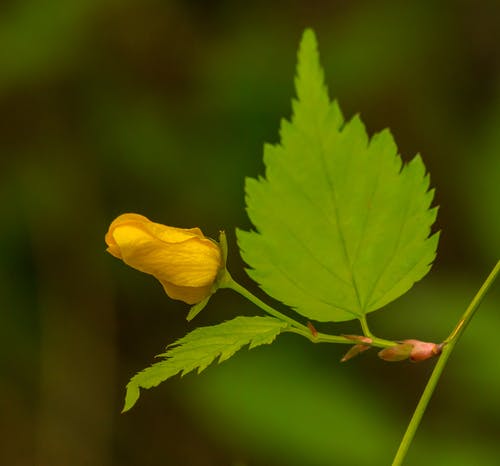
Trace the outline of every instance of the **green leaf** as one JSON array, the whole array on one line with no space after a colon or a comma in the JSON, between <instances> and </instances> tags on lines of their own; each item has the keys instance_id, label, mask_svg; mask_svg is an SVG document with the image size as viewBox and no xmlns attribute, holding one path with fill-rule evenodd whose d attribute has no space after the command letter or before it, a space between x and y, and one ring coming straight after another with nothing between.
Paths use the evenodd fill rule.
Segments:
<instances>
[{"instance_id":1,"label":"green leaf","mask_svg":"<svg viewBox=\"0 0 500 466\"><path fill-rule=\"evenodd\" d=\"M150 388L155 386L180 372L184 375L196 369L199 374L218 357L218 363L226 360L247 343L251 349L263 344L271 344L277 335L287 327L287 323L271 317L246 317L240 316L234 319L215 326L201 327L194 330L168 347L166 352L157 356L165 358L161 361L156 363L135 375L127 385L127 390L123 412L128 411L135 404L139 397L141 388Z\"/></svg>"},{"instance_id":2,"label":"green leaf","mask_svg":"<svg viewBox=\"0 0 500 466\"><path fill-rule=\"evenodd\" d=\"M399 297L428 272L436 253L439 234L429 235L437 214L437 208L430 208L434 193L429 187L429 177L419 155L403 166L392 136L387 129L369 139L363 124L357 115L346 123L336 102L331 102L325 86L314 34L311 30L305 30L299 50L296 82L297 100L293 101L293 116L291 122L283 120L280 128L281 144L264 146L265 178L246 179L246 201L248 214L257 231L237 231L238 242L244 259L250 267L249 274L268 294L288 305L307 318L322 321L341 321L359 318Z\"/></svg>"}]
</instances>

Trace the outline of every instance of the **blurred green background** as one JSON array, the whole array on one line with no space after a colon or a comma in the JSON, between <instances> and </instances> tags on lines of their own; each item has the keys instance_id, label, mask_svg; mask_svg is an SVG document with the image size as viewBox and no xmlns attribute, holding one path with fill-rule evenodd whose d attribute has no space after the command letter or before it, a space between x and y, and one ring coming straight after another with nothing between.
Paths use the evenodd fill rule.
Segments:
<instances>
[{"instance_id":1,"label":"blurred green background","mask_svg":"<svg viewBox=\"0 0 500 466\"><path fill-rule=\"evenodd\" d=\"M197 377L177 378L145 393L131 413L120 415L126 382L135 372L147 366L164 347L197 325L213 324L240 314L254 314L260 311L228 291L221 291L191 325L185 321L188 306L168 299L155 279L131 270L105 252L103 236L113 217L124 212L139 212L158 222L184 227L200 226L208 236L226 228L231 246L229 265L234 277L259 293L246 276L234 242L234 227L250 227L244 211L244 177L263 173L262 143L278 141L279 118L290 115L296 49L304 26L316 29L328 84L348 118L359 111L371 134L389 125L405 160L421 151L435 187L442 235L435 266L427 278L385 310L369 315L373 330L381 337L441 340L447 335L500 254L500 3L496 1L301 1L279 2L83 0L7 0L0 5L0 261L0 464L12 466L160 466L264 466L389 465L434 362L387 364L371 352L345 364L338 363L345 347L313 345L295 335L282 335L274 345L247 351ZM500 452L500 371L498 346L500 288L496 284L451 359L408 456L407 465L497 465ZM335 333L360 332L354 323L323 327Z\"/></svg>"}]
</instances>

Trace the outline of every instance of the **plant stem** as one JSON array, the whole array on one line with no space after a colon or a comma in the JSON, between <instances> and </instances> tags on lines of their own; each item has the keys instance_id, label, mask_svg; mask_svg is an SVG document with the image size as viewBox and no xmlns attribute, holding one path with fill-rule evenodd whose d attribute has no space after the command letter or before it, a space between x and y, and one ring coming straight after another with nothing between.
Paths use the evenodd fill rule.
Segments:
<instances>
[{"instance_id":1,"label":"plant stem","mask_svg":"<svg viewBox=\"0 0 500 466\"><path fill-rule=\"evenodd\" d=\"M371 332L368 326L368 325L365 314L359 318L359 319L364 335L368 337L373 338L374 336Z\"/></svg>"},{"instance_id":2,"label":"plant stem","mask_svg":"<svg viewBox=\"0 0 500 466\"><path fill-rule=\"evenodd\" d=\"M312 332L310 328L304 325L292 318L272 308L235 281L231 276L227 270L219 286L221 288L228 288L238 293L259 307L270 315L288 323L290 327L284 331L300 334L314 343L336 343L354 345L356 342L349 338L343 336L331 335L319 332ZM372 341L371 346L385 348L396 345L396 343L391 341L378 338L370 334Z\"/></svg>"},{"instance_id":3,"label":"plant stem","mask_svg":"<svg viewBox=\"0 0 500 466\"><path fill-rule=\"evenodd\" d=\"M253 303L272 316L286 322L296 329L300 334L306 333L311 336L311 332L308 327L272 308L235 281L226 270L226 275L224 283L220 285L223 288L229 288L238 293Z\"/></svg>"},{"instance_id":4,"label":"plant stem","mask_svg":"<svg viewBox=\"0 0 500 466\"><path fill-rule=\"evenodd\" d=\"M444 340L442 353L439 358L418 403L393 461L392 466L401 466L404 459L425 411L449 357L459 339L463 333L487 292L497 277L500 273L500 262L499 260L469 305L453 330L448 337Z\"/></svg>"},{"instance_id":5,"label":"plant stem","mask_svg":"<svg viewBox=\"0 0 500 466\"><path fill-rule=\"evenodd\" d=\"M359 319L362 328L363 334L372 340L373 346L375 346L383 348L387 348L396 345L397 343L392 341L376 337L370 330L367 322L366 315L362 315Z\"/></svg>"}]
</instances>

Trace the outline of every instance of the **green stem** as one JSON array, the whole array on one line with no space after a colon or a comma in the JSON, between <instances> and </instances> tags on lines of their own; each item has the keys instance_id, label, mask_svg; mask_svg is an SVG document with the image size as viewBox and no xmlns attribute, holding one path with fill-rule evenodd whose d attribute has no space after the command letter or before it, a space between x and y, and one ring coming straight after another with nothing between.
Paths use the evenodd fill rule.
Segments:
<instances>
[{"instance_id":1,"label":"green stem","mask_svg":"<svg viewBox=\"0 0 500 466\"><path fill-rule=\"evenodd\" d=\"M368 326L368 325L365 314L359 318L359 319L364 335L368 337L373 338L374 336L371 332Z\"/></svg>"},{"instance_id":2,"label":"green stem","mask_svg":"<svg viewBox=\"0 0 500 466\"><path fill-rule=\"evenodd\" d=\"M314 343L336 343L354 345L356 342L349 338L343 336L331 335L315 331L292 318L272 308L235 281L226 269L224 276L219 285L220 288L228 288L238 293L259 307L270 315L288 323L290 327L284 331L302 335ZM378 338L370 334L372 341L371 346L383 348L394 346L396 343L391 341Z\"/></svg>"},{"instance_id":3,"label":"green stem","mask_svg":"<svg viewBox=\"0 0 500 466\"><path fill-rule=\"evenodd\" d=\"M372 340L372 345L383 348L387 348L396 345L397 343L392 341L376 337L370 330L367 322L366 315L362 315L364 316L358 317L362 328L363 334Z\"/></svg>"},{"instance_id":4,"label":"green stem","mask_svg":"<svg viewBox=\"0 0 500 466\"><path fill-rule=\"evenodd\" d=\"M400 466L404 459L425 411L449 357L459 339L463 333L487 292L497 277L500 273L500 262L499 260L473 299L450 335L444 340L442 353L437 362L416 408L401 442L395 457L391 466Z\"/></svg>"},{"instance_id":5,"label":"green stem","mask_svg":"<svg viewBox=\"0 0 500 466\"><path fill-rule=\"evenodd\" d=\"M288 323L297 330L297 333L311 335L311 332L308 327L291 318L269 306L238 283L230 276L229 272L226 271L225 281L219 286L222 288L229 288L238 293L259 307L270 315Z\"/></svg>"}]
</instances>

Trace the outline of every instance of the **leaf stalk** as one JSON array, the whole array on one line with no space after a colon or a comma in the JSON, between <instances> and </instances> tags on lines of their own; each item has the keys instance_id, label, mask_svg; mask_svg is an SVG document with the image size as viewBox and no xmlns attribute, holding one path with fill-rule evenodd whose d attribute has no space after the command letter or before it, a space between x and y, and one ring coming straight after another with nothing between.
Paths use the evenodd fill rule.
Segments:
<instances>
[{"instance_id":1,"label":"leaf stalk","mask_svg":"<svg viewBox=\"0 0 500 466\"><path fill-rule=\"evenodd\" d=\"M294 319L278 311L265 303L233 279L226 269L224 276L219 284L219 288L226 288L231 289L250 301L270 315L276 318L288 323L289 327L283 330L283 331L302 335L314 343L336 343L353 345L353 340L344 336L327 334L319 332L313 333L307 326L302 324ZM378 338L370 334L371 341L370 346L382 348L387 348L395 345L398 343L388 340Z\"/></svg>"}]
</instances>

